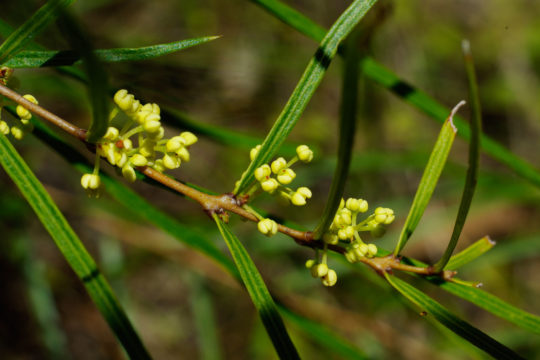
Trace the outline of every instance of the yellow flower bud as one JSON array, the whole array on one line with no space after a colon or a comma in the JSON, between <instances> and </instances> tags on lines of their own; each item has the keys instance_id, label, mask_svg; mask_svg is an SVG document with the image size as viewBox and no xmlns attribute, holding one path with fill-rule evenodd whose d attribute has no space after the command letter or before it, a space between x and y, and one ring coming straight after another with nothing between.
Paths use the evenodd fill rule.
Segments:
<instances>
[{"instance_id":1,"label":"yellow flower bud","mask_svg":"<svg viewBox=\"0 0 540 360\"><path fill-rule=\"evenodd\" d=\"M320 278L324 276L328 273L328 269L329 270L327 265L320 263L322 264L317 264L312 266L311 269L311 273L312 277L316 278Z\"/></svg>"},{"instance_id":2,"label":"yellow flower bud","mask_svg":"<svg viewBox=\"0 0 540 360\"><path fill-rule=\"evenodd\" d=\"M306 204L306 200L305 198L301 193L295 192L291 197L291 203L294 205L298 206L302 206Z\"/></svg>"},{"instance_id":3,"label":"yellow flower bud","mask_svg":"<svg viewBox=\"0 0 540 360\"><path fill-rule=\"evenodd\" d=\"M136 166L145 166L148 162L147 158L140 154L134 154L130 159L131 164L135 165Z\"/></svg>"},{"instance_id":4,"label":"yellow flower bud","mask_svg":"<svg viewBox=\"0 0 540 360\"><path fill-rule=\"evenodd\" d=\"M295 172L291 169L289 168L285 168L287 169L282 169L277 176L277 180L281 183L285 185L291 183L296 176Z\"/></svg>"},{"instance_id":5,"label":"yellow flower bud","mask_svg":"<svg viewBox=\"0 0 540 360\"><path fill-rule=\"evenodd\" d=\"M123 177L127 179L128 181L133 182L136 180L136 174L134 169L129 164L122 167L122 173Z\"/></svg>"},{"instance_id":6,"label":"yellow flower bud","mask_svg":"<svg viewBox=\"0 0 540 360\"><path fill-rule=\"evenodd\" d=\"M337 280L337 276L336 272L332 269L329 269L326 275L322 277L322 283L323 285L328 287L333 286L336 284Z\"/></svg>"},{"instance_id":7,"label":"yellow flower bud","mask_svg":"<svg viewBox=\"0 0 540 360\"><path fill-rule=\"evenodd\" d=\"M306 145L301 145L297 147L296 151L299 159L304 162L308 163L309 162L313 159L313 151Z\"/></svg>"},{"instance_id":8,"label":"yellow flower bud","mask_svg":"<svg viewBox=\"0 0 540 360\"><path fill-rule=\"evenodd\" d=\"M275 179L271 178L267 180L262 182L261 181L261 186L263 190L263 191L267 192L272 193L279 187L279 183Z\"/></svg>"},{"instance_id":9,"label":"yellow flower bud","mask_svg":"<svg viewBox=\"0 0 540 360\"><path fill-rule=\"evenodd\" d=\"M367 255L368 257L372 257L376 255L378 251L378 250L375 244L368 244L367 247Z\"/></svg>"},{"instance_id":10,"label":"yellow flower bud","mask_svg":"<svg viewBox=\"0 0 540 360\"><path fill-rule=\"evenodd\" d=\"M307 269L311 269L315 264L316 263L315 260L311 259L310 259L306 261L305 266Z\"/></svg>"},{"instance_id":11,"label":"yellow flower bud","mask_svg":"<svg viewBox=\"0 0 540 360\"><path fill-rule=\"evenodd\" d=\"M180 159L175 155L171 155L167 153L168 154L165 154L162 160L163 160L163 165L168 169L175 169L179 167L181 163Z\"/></svg>"},{"instance_id":12,"label":"yellow flower bud","mask_svg":"<svg viewBox=\"0 0 540 360\"><path fill-rule=\"evenodd\" d=\"M23 129L18 126L15 126L11 127L11 133L14 138L18 140L22 140L24 136L24 132Z\"/></svg>"},{"instance_id":13,"label":"yellow flower bud","mask_svg":"<svg viewBox=\"0 0 540 360\"><path fill-rule=\"evenodd\" d=\"M310 189L306 187L299 187L296 192L301 194L304 198L309 199L312 197L312 193Z\"/></svg>"},{"instance_id":14,"label":"yellow flower bud","mask_svg":"<svg viewBox=\"0 0 540 360\"><path fill-rule=\"evenodd\" d=\"M16 112L20 119L21 118L23 120L30 120L32 116L32 115L29 110L20 105L19 104L16 108Z\"/></svg>"},{"instance_id":15,"label":"yellow flower bud","mask_svg":"<svg viewBox=\"0 0 540 360\"><path fill-rule=\"evenodd\" d=\"M323 236L323 240L325 243L335 245L339 243L339 239L337 235L329 233L325 233Z\"/></svg>"},{"instance_id":16,"label":"yellow flower bud","mask_svg":"<svg viewBox=\"0 0 540 360\"><path fill-rule=\"evenodd\" d=\"M256 146L250 150L250 160L252 160L253 161L257 155L261 147L261 145L258 145Z\"/></svg>"},{"instance_id":17,"label":"yellow flower bud","mask_svg":"<svg viewBox=\"0 0 540 360\"><path fill-rule=\"evenodd\" d=\"M179 136L175 136L167 141L166 146L167 152L175 152L180 149L185 145L185 140Z\"/></svg>"},{"instance_id":18,"label":"yellow flower bud","mask_svg":"<svg viewBox=\"0 0 540 360\"><path fill-rule=\"evenodd\" d=\"M119 108L124 111L130 112L131 111L134 100L134 96L133 95L128 93L129 92L125 89L120 89L122 90L117 91L114 96L114 101Z\"/></svg>"},{"instance_id":19,"label":"yellow flower bud","mask_svg":"<svg viewBox=\"0 0 540 360\"><path fill-rule=\"evenodd\" d=\"M81 184L84 189L97 190L100 186L100 179L99 175L93 174L84 174L81 178Z\"/></svg>"},{"instance_id":20,"label":"yellow flower bud","mask_svg":"<svg viewBox=\"0 0 540 360\"><path fill-rule=\"evenodd\" d=\"M10 129L8 125L5 121L0 121L0 132L5 135L8 135L10 133Z\"/></svg>"},{"instance_id":21,"label":"yellow flower bud","mask_svg":"<svg viewBox=\"0 0 540 360\"><path fill-rule=\"evenodd\" d=\"M286 168L287 164L287 161L282 157L280 157L272 162L271 165L272 172L275 174L278 174L281 170Z\"/></svg>"},{"instance_id":22,"label":"yellow flower bud","mask_svg":"<svg viewBox=\"0 0 540 360\"><path fill-rule=\"evenodd\" d=\"M110 140L112 141L117 139L119 135L119 132L117 128L113 127L108 127L108 128L104 136L102 137L105 139Z\"/></svg>"},{"instance_id":23,"label":"yellow flower bud","mask_svg":"<svg viewBox=\"0 0 540 360\"><path fill-rule=\"evenodd\" d=\"M123 167L128 161L128 157L126 153L124 152L117 151L115 154L115 162L118 167Z\"/></svg>"},{"instance_id":24,"label":"yellow flower bud","mask_svg":"<svg viewBox=\"0 0 540 360\"><path fill-rule=\"evenodd\" d=\"M27 94L22 97L31 102L32 102L32 103L37 105L38 103L37 99L32 95L31 94Z\"/></svg>"},{"instance_id":25,"label":"yellow flower bud","mask_svg":"<svg viewBox=\"0 0 540 360\"><path fill-rule=\"evenodd\" d=\"M144 122L143 127L145 131L151 134L154 134L159 133L161 126L161 124L159 120L148 120Z\"/></svg>"},{"instance_id":26,"label":"yellow flower bud","mask_svg":"<svg viewBox=\"0 0 540 360\"><path fill-rule=\"evenodd\" d=\"M270 219L264 219L258 222L258 230L263 234L267 236L271 236L276 234L278 229L277 224L276 222Z\"/></svg>"},{"instance_id":27,"label":"yellow flower bud","mask_svg":"<svg viewBox=\"0 0 540 360\"><path fill-rule=\"evenodd\" d=\"M128 151L132 150L133 146L133 144L131 140L130 139L126 139L122 141L123 145L123 148L126 150L124 151Z\"/></svg>"},{"instance_id":28,"label":"yellow flower bud","mask_svg":"<svg viewBox=\"0 0 540 360\"><path fill-rule=\"evenodd\" d=\"M179 135L185 140L185 146L190 146L197 142L198 140L197 136L190 132L183 132Z\"/></svg>"},{"instance_id":29,"label":"yellow flower bud","mask_svg":"<svg viewBox=\"0 0 540 360\"><path fill-rule=\"evenodd\" d=\"M267 177L271 174L271 170L269 166L266 164L265 164L256 169L254 173L255 178L260 182L262 182L268 180Z\"/></svg>"}]
</instances>

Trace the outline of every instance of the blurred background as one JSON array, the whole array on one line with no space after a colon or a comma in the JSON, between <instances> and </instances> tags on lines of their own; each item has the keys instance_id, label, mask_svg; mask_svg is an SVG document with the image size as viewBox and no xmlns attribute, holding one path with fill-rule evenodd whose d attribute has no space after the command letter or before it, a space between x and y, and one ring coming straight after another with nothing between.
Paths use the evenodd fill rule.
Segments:
<instances>
[{"instance_id":1,"label":"blurred background","mask_svg":"<svg viewBox=\"0 0 540 360\"><path fill-rule=\"evenodd\" d=\"M183 0L101 0L76 2L71 9L89 33L96 48L137 47L211 35L222 35L220 39L153 60L105 65L112 89L127 88L138 98L180 110L196 122L263 138L281 111L318 44L284 25L251 1ZM36 173L114 287L150 352L158 359L273 359L277 357L246 292L219 266L137 216L137 209L125 209L105 193L100 199L88 199L80 185L80 175L53 150L30 135L15 145ZM379 1L361 24L363 51L449 108L469 95L460 47L462 38L470 39L476 65L483 112L484 132L538 168L540 164L540 3L532 0L506 1ZM33 213L4 171L0 171L0 280L3 290L0 299L0 356L7 359L71 358L76 359L123 359L123 353L98 311ZM231 216L232 228L246 247L277 300L304 317L321 324L353 344L371 358L442 359L483 358L460 341L419 316L372 271L362 266L349 266L336 256L330 256L330 265L338 272L338 285L325 289L303 266L314 253L281 234L268 239L257 232L256 227ZM483 283L484 289L520 308L539 315L540 274L540 190L489 157L483 156L478 187L458 250L488 234L498 243L492 251L459 271L462 278ZM373 209L378 206L393 207L397 219L377 245L392 250L441 125L371 81L362 79L355 150L345 196L365 198ZM253 201L255 206L295 223L298 229L312 229L323 211L336 161L342 61L337 57L290 137L290 144L306 143L317 150L313 164L297 166L296 186L309 186L315 195L304 208L285 208L265 194ZM428 262L438 261L450 237L466 173L467 143L458 137L429 208L403 254ZM173 172L176 177L221 193L230 192L249 162L249 148L226 145L202 135L190 151L192 160ZM16 70L13 84L20 93L33 93L42 106L82 127L88 127L91 112L84 85L49 68ZM487 333L528 358L540 356L539 338L432 286L411 278L414 284ZM154 205L205 235L227 252L221 237L197 204L140 181L130 186ZM283 1L328 28L351 1L335 0L289 0ZM290 319L286 323L301 355L306 359L337 359L341 358ZM2 0L0 19L17 28L42 2ZM35 40L49 49L68 49L66 39L54 25ZM81 145L69 140L91 160L91 154ZM170 123L167 130L172 134L180 130ZM459 112L467 120L469 108ZM111 168L103 165L103 171L114 174Z\"/></svg>"}]
</instances>

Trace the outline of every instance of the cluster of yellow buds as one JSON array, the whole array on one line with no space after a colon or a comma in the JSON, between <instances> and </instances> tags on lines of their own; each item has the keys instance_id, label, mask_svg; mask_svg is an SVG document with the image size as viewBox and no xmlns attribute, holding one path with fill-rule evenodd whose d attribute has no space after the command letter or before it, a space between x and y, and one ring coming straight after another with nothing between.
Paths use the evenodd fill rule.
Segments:
<instances>
[{"instance_id":1,"label":"cluster of yellow buds","mask_svg":"<svg viewBox=\"0 0 540 360\"><path fill-rule=\"evenodd\" d=\"M132 182L136 180L135 167L148 166L160 172L170 169L177 169L182 163L190 161L189 147L198 141L197 137L190 132L183 132L169 139L164 138L164 129L161 124L160 107L154 103L149 103L144 105L126 90L122 89L116 92L113 99L116 106L112 111L109 120L110 125L104 136L97 145L96 162L93 174L84 174L80 182L90 195L98 196L100 183L98 174L100 157L106 158L109 163L120 168L123 176L128 180ZM120 109L125 114L127 119L121 128L111 125L118 114ZM136 136L136 145L132 138Z\"/></svg>"},{"instance_id":2,"label":"cluster of yellow buds","mask_svg":"<svg viewBox=\"0 0 540 360\"><path fill-rule=\"evenodd\" d=\"M20 140L24 137L25 134L33 130L33 125L29 122L32 117L31 112L19 104L16 108L16 112L18 117L20 121L16 124L10 127L8 123L0 118L0 132L5 135L11 134L15 139ZM29 94L22 96L27 100L35 104L38 104L38 102L34 96Z\"/></svg>"},{"instance_id":3,"label":"cluster of yellow buds","mask_svg":"<svg viewBox=\"0 0 540 360\"><path fill-rule=\"evenodd\" d=\"M258 223L258 230L263 234L269 237L274 235L277 233L278 229L277 223L273 220L268 218L267 218L260 220Z\"/></svg>"},{"instance_id":4,"label":"cluster of yellow buds","mask_svg":"<svg viewBox=\"0 0 540 360\"><path fill-rule=\"evenodd\" d=\"M337 280L337 274L334 269L330 269L326 263L325 259L324 257L322 262L318 262L312 259L308 260L305 265L311 271L311 275L315 278L320 278L323 285L328 287L336 285Z\"/></svg>"},{"instance_id":5,"label":"cluster of yellow buds","mask_svg":"<svg viewBox=\"0 0 540 360\"><path fill-rule=\"evenodd\" d=\"M290 167L298 161L309 163L313 158L313 151L306 145L299 145L296 150L297 155L287 162L282 156L275 160L270 164L264 164L256 169L254 175L261 189L267 193L279 195L284 202L299 206L305 205L307 199L311 198L312 194L311 190L306 187L299 187L294 191L285 185L289 184L296 178L296 173ZM251 149L250 154L251 161L255 158L262 146L258 145L255 148Z\"/></svg>"},{"instance_id":6,"label":"cluster of yellow buds","mask_svg":"<svg viewBox=\"0 0 540 360\"><path fill-rule=\"evenodd\" d=\"M359 234L361 232L369 232L374 237L379 237L385 234L386 226L390 224L396 219L392 209L379 207L375 209L374 213L369 216L365 219L359 222L357 218L359 214L367 212L368 208L368 202L362 199L349 198L346 202L343 198L337 212L329 229L323 236L323 241L327 244L337 245L341 240L349 243L345 256L349 262L357 262L363 257L374 257L378 251L377 246L371 243L366 245Z\"/></svg>"}]
</instances>

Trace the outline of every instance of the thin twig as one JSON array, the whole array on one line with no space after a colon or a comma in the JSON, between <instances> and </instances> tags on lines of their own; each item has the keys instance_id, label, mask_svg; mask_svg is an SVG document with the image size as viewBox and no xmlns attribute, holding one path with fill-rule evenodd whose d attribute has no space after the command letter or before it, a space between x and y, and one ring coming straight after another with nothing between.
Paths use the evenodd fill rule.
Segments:
<instances>
[{"instance_id":1,"label":"thin twig","mask_svg":"<svg viewBox=\"0 0 540 360\"><path fill-rule=\"evenodd\" d=\"M198 202L207 213L215 213L222 214L229 211L253 222L258 222L257 217L243 208L244 199L238 199L231 194L211 195L201 192L149 167L137 167L140 172L165 186ZM74 125L41 107L27 100L19 94L0 83L0 94L10 99L73 136L87 144L86 137L87 131ZM390 256L370 258L365 257L359 260L381 274L395 270L405 271L427 276L437 275L446 280L451 279L455 272L451 271L434 272L433 267L418 267L400 263L399 257ZM315 242L312 231L300 231L278 224L278 231L291 237L300 245L312 248L322 248L323 244L320 240ZM343 254L346 250L342 247L329 244L328 249Z\"/></svg>"}]
</instances>

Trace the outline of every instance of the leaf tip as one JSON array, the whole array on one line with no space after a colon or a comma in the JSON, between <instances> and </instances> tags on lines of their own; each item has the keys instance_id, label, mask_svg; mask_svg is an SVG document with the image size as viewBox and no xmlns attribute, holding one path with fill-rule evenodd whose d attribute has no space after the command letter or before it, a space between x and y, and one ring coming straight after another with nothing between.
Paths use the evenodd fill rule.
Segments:
<instances>
[{"instance_id":1,"label":"leaf tip","mask_svg":"<svg viewBox=\"0 0 540 360\"><path fill-rule=\"evenodd\" d=\"M453 122L453 118L459 109L467 103L463 100L461 100L452 110L447 120L449 121L451 125L454 132L455 133L457 133L457 129Z\"/></svg>"},{"instance_id":2,"label":"leaf tip","mask_svg":"<svg viewBox=\"0 0 540 360\"><path fill-rule=\"evenodd\" d=\"M463 39L461 44L462 48L462 51L464 55L470 55L471 53L470 41L467 39Z\"/></svg>"},{"instance_id":3,"label":"leaf tip","mask_svg":"<svg viewBox=\"0 0 540 360\"><path fill-rule=\"evenodd\" d=\"M492 239L489 235L486 235L485 237L486 239L489 244L489 245L494 246L496 245L496 241Z\"/></svg>"}]
</instances>

